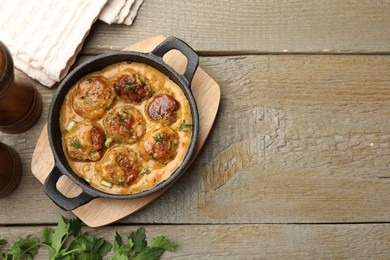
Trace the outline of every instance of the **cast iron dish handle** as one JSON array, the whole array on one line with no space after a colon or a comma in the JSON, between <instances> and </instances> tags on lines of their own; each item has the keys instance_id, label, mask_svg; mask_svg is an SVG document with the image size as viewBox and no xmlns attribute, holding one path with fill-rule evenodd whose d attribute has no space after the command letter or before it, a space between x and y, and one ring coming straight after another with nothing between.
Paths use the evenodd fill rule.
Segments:
<instances>
[{"instance_id":1,"label":"cast iron dish handle","mask_svg":"<svg viewBox=\"0 0 390 260\"><path fill-rule=\"evenodd\" d=\"M160 58L161 62L167 64L163 61L163 57L169 50L175 49L181 52L187 59L187 66L184 74L182 75L178 74L186 81L188 87L190 85L198 66L199 62L199 58L195 51L186 43L179 39L173 36L170 36L164 41L155 48L151 53Z\"/></svg>"},{"instance_id":2,"label":"cast iron dish handle","mask_svg":"<svg viewBox=\"0 0 390 260\"><path fill-rule=\"evenodd\" d=\"M79 195L77 197L71 198L65 196L58 190L56 185L60 177L63 175L56 165L46 179L44 185L44 191L51 200L64 210L69 211L79 207L87 203L93 199L93 197L83 192Z\"/></svg>"}]
</instances>

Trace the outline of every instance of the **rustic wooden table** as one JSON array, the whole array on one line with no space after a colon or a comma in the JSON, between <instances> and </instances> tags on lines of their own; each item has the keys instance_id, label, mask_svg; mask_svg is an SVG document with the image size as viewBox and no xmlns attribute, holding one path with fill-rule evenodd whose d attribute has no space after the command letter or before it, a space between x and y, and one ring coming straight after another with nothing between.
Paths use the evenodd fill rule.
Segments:
<instances>
[{"instance_id":1,"label":"rustic wooden table","mask_svg":"<svg viewBox=\"0 0 390 260\"><path fill-rule=\"evenodd\" d=\"M115 231L130 232L142 224L149 236L163 234L181 244L177 252L164 254L164 258L193 259L238 259L278 258L285 259L330 258L369 258L390 259L390 11L389 1L218 1L172 1L164 4L156 0L146 0L133 26L106 25L100 22L95 23L78 58L77 63L102 52L121 49L140 40L157 35L174 35L188 42L200 55L200 66L220 84L222 96L220 107L214 126L203 149L186 174L160 198L136 214L106 227L89 229L94 234L106 237L112 242ZM39 235L42 227L56 225L60 216L73 217L72 213L62 211L46 197L40 184L31 173L31 159L38 137L46 122L48 107L55 90L35 84L44 99L44 111L38 124L28 131L17 135L0 134L0 140L14 148L21 156L23 163L23 179L15 192L0 200L0 236L11 242L27 234ZM39 258L46 259L47 255L41 253Z\"/></svg>"}]
</instances>

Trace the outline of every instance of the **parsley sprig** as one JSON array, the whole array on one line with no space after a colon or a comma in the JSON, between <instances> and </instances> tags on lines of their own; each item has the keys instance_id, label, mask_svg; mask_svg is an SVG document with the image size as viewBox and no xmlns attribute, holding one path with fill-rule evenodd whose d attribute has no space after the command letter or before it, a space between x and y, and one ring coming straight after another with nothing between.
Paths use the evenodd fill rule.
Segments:
<instances>
[{"instance_id":1,"label":"parsley sprig","mask_svg":"<svg viewBox=\"0 0 390 260\"><path fill-rule=\"evenodd\" d=\"M48 228L43 228L42 233L42 243L48 247L50 260L65 259L101 259L108 254L112 247L113 246L102 238L95 238L87 233L81 233L81 226L82 222L78 219L70 220L63 218L61 218L56 229Z\"/></svg>"},{"instance_id":2,"label":"parsley sprig","mask_svg":"<svg viewBox=\"0 0 390 260\"><path fill-rule=\"evenodd\" d=\"M163 236L158 236L152 239L149 247L146 240L146 236L144 227L140 227L135 231L127 235L125 242L122 237L117 233L116 234L114 244L114 254L111 260L126 260L130 259L137 260L152 260L159 259L165 250L170 251L175 251L178 246L176 243L168 239Z\"/></svg>"},{"instance_id":3,"label":"parsley sprig","mask_svg":"<svg viewBox=\"0 0 390 260\"><path fill-rule=\"evenodd\" d=\"M91 259L95 260L102 259L114 248L112 260L125 260L129 259L136 260L150 260L159 259L165 250L174 251L179 245L163 236L158 236L152 239L149 247L147 241L144 227L137 228L137 230L126 235L126 239L124 242L120 234L116 233L114 242L114 246L102 238L96 238L87 232L81 233L82 222L78 219L70 220L61 217L56 228L50 228L46 227L42 229L42 236L40 240L29 235L22 239L17 239L10 249L2 254L2 260L28 260L33 259L38 253L40 246L48 247L50 260L72 260ZM5 239L0 239L0 247L8 243Z\"/></svg>"},{"instance_id":4,"label":"parsley sprig","mask_svg":"<svg viewBox=\"0 0 390 260\"><path fill-rule=\"evenodd\" d=\"M17 239L15 243L12 246L7 252L3 253L2 258L4 260L25 259L29 259L27 260L33 259L34 256L38 254L38 250L41 244L38 240L38 239L33 238L29 235L25 237L27 238L21 239ZM0 245L4 245L7 243L4 239L0 240Z\"/></svg>"}]
</instances>

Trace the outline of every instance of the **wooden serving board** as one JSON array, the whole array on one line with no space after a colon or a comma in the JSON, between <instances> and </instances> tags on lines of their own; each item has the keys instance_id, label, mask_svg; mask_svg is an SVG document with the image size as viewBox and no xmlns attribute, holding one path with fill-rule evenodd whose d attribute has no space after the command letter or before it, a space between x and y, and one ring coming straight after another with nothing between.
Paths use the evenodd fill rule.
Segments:
<instances>
[{"instance_id":1,"label":"wooden serving board","mask_svg":"<svg viewBox=\"0 0 390 260\"><path fill-rule=\"evenodd\" d=\"M109 224L136 212L150 203L163 193L166 189L140 199L125 200L95 199L85 205L73 210L74 214L90 227L97 227ZM192 82L192 90L198 107L199 117L199 133L198 142L195 151L195 156L198 154L206 139L210 131L218 110L220 99L220 89L217 83L206 73L199 67ZM31 170L34 176L43 184L54 166L54 160L48 139L47 126L45 126L39 138L33 154ZM181 74L184 70L187 62L185 57L179 51L173 50L164 55L164 61ZM143 52L150 52L160 43L166 38L163 36L158 36L138 42L124 49L127 50ZM67 177L63 175L57 184L58 189L65 195L69 197L73 197L80 193L81 189ZM184 174L181 178L186 178Z\"/></svg>"}]
</instances>

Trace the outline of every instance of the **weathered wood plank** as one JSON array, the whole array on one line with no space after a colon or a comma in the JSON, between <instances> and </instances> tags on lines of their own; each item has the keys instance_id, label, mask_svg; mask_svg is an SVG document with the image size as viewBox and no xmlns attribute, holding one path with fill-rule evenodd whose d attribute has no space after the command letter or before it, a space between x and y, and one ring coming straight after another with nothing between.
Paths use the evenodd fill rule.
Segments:
<instances>
[{"instance_id":1,"label":"weathered wood plank","mask_svg":"<svg viewBox=\"0 0 390 260\"><path fill-rule=\"evenodd\" d=\"M189 171L164 195L139 213L122 221L130 223L289 223L352 222L385 222L390 221L390 56L380 56L268 55L201 58L201 66L221 85L222 101L215 125L203 149ZM30 173L31 154L47 114L47 107L54 90L39 88L45 100L44 114L38 125L28 132L16 136L0 134L0 140L13 146L21 155L24 165L24 175L20 187L10 196L0 200L0 208L8 210L0 212L0 224L23 223L54 223L62 212L45 196L39 183Z\"/></svg>"},{"instance_id":2,"label":"weathered wood plank","mask_svg":"<svg viewBox=\"0 0 390 260\"><path fill-rule=\"evenodd\" d=\"M305 52L326 53L390 53L390 1L307 1L299 0L291 1L287 0L279 1L237 1L233 0L213 1L184 1L176 0L166 3L156 0L147 0L142 6L133 26L107 25L99 21L95 24L85 46L82 51L85 54L94 54L113 49L120 50L132 43L160 34L167 36L174 35L183 39L198 51L204 54L229 53Z\"/></svg>"},{"instance_id":3,"label":"weathered wood plank","mask_svg":"<svg viewBox=\"0 0 390 260\"><path fill-rule=\"evenodd\" d=\"M178 243L180 247L174 252L165 252L162 259L268 259L349 259L364 258L387 259L390 254L390 224L340 225L245 225L158 225L145 227L148 239L162 234ZM0 237L5 238L12 244L17 237L24 237L28 234L33 234L34 237L40 237L41 227L0 227ZM116 230L122 235L136 230L137 226L113 226L88 231L95 235L106 238L112 244ZM41 248L40 253L36 259L48 259L47 248Z\"/></svg>"}]
</instances>

